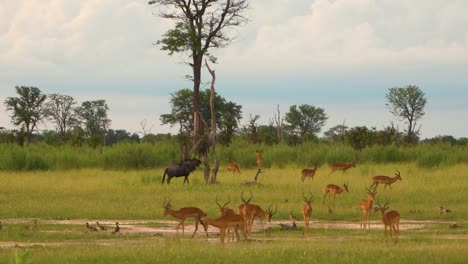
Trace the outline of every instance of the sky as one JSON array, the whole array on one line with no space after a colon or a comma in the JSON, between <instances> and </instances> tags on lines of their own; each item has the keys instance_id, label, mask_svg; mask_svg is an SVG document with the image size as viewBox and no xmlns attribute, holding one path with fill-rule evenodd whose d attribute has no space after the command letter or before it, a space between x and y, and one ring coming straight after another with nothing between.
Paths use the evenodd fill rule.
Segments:
<instances>
[{"instance_id":1,"label":"sky","mask_svg":"<svg viewBox=\"0 0 468 264\"><path fill-rule=\"evenodd\" d=\"M329 118L322 132L343 122L348 126L366 126L381 129L393 122L402 130L406 127L402 121L391 115L385 104L385 96L389 88L416 85L425 92L428 102L425 116L419 121L422 138L444 135L468 138L468 0L251 0L246 14L250 22L234 31L235 41L226 48L211 51L218 59L218 64L212 66L216 71L216 89L221 96L243 106L243 124L247 123L249 115L261 115L260 124L267 124L279 105L282 113L286 113L291 105L308 104L324 108ZM171 112L169 102L172 92L193 86L183 77L191 71L183 62L185 56L176 54L170 57L154 43L174 24L155 15L159 11L144 0L0 0L0 101L16 95L14 87L20 85L39 87L45 94L58 93L74 96L78 101L105 99L110 109L111 128L134 132L141 131L140 122L145 119L149 127L153 125L152 133L173 132L177 130L160 124L159 115ZM0 110L0 126L12 128L9 115L4 106ZM210 75L204 69L203 76L204 87L209 88ZM42 124L40 129L53 129L52 124Z\"/></svg>"}]
</instances>

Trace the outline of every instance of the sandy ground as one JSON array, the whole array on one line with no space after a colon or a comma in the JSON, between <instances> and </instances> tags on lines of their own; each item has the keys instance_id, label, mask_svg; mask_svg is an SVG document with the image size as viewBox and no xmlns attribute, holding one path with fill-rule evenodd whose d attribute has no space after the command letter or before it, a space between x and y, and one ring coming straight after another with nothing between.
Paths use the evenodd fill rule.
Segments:
<instances>
[{"instance_id":1,"label":"sandy ground","mask_svg":"<svg viewBox=\"0 0 468 264\"><path fill-rule=\"evenodd\" d=\"M71 245L85 245L91 243L98 245L113 245L117 244L121 245L142 244L147 243L146 239L129 238L122 238L122 236L136 234L156 238L175 236L182 237L182 229L177 235L175 227L178 222L171 220L106 220L84 219L75 219L71 220L38 220L36 232L53 233L89 233L84 224L87 222L94 226L97 220L102 225L107 226L107 231L99 231L111 233L114 230L115 222L119 222L120 230L115 239L106 239L80 240L74 241L74 240L55 242L16 242L4 241L0 242L0 248L19 247L57 247ZM310 236L306 239L313 240L348 240L356 237L336 236L313 236L313 228L343 230L356 230L361 228L359 222L339 221L311 221L311 225ZM455 223L450 221L424 220L408 220L402 219L400 222L400 230L419 230L427 228L433 225L446 224L448 230L448 226ZM3 229L1 232L8 228L8 224L22 224L27 228L34 229L34 219L2 219ZM208 230L209 237L207 242L218 242L219 229L210 226ZM41 230L39 225L65 225L83 226L83 228L67 228ZM194 220L187 220L185 226L185 238L190 238L195 229ZM268 223L262 223L264 228L274 227L278 227L280 223L290 224L289 220L281 220ZM468 239L468 235L464 234L458 235L439 235L438 238L447 239ZM379 221L371 221L371 229L378 230L383 230L383 224ZM198 239L206 238L203 228L200 224L195 238ZM253 227L253 232L262 232L263 228L257 219ZM262 240L275 240L275 236L267 236L264 238L254 238ZM302 227L302 222L297 225ZM300 239L298 238L291 238L294 240ZM282 236L280 239L285 240Z\"/></svg>"}]
</instances>

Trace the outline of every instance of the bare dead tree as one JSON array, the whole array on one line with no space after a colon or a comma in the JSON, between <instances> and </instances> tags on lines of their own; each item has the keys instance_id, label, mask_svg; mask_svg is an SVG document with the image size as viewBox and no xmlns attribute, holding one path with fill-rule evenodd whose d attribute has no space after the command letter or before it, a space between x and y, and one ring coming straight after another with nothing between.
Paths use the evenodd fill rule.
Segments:
<instances>
[{"instance_id":1,"label":"bare dead tree","mask_svg":"<svg viewBox=\"0 0 468 264\"><path fill-rule=\"evenodd\" d=\"M274 118L276 123L277 133L277 137L278 143L281 143L282 141L282 133L283 121L281 116L279 104L277 106L277 113L276 113Z\"/></svg>"},{"instance_id":2,"label":"bare dead tree","mask_svg":"<svg viewBox=\"0 0 468 264\"><path fill-rule=\"evenodd\" d=\"M210 102L211 124L211 128L209 132L209 141L212 151L213 158L214 162L211 178L209 182L213 184L217 182L217 174L219 167L219 163L217 154L216 149L216 137L217 133L216 126L215 100L215 82L216 78L215 71L210 68L208 63L205 59L205 63L208 70L212 77L211 85ZM209 164L208 166L208 174L209 172ZM205 178L207 178L206 176L205 174ZM206 174L206 168L205 171Z\"/></svg>"},{"instance_id":3,"label":"bare dead tree","mask_svg":"<svg viewBox=\"0 0 468 264\"><path fill-rule=\"evenodd\" d=\"M149 128L147 128L147 121L148 120L144 119L143 120L139 122L140 126L142 130L137 133L140 133L142 136L143 141L145 140L146 136L150 134L154 125L150 125L152 126Z\"/></svg>"}]
</instances>

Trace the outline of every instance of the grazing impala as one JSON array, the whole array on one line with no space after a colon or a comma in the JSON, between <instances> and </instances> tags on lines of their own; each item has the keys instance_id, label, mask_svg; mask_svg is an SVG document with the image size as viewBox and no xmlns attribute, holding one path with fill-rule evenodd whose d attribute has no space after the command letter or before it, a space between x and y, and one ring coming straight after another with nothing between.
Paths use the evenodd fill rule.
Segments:
<instances>
[{"instance_id":1,"label":"grazing impala","mask_svg":"<svg viewBox=\"0 0 468 264\"><path fill-rule=\"evenodd\" d=\"M384 176L376 176L372 177L373 184L372 182L371 189L373 186L376 190L378 186L380 184L385 184L384 187L385 190L387 186L389 186L391 190L391 184L392 184L397 180L402 180L400 173L397 169L394 177Z\"/></svg>"},{"instance_id":2,"label":"grazing impala","mask_svg":"<svg viewBox=\"0 0 468 264\"><path fill-rule=\"evenodd\" d=\"M201 219L202 223L206 231L208 229L208 225L211 225L220 229L220 241L223 245L226 231L228 229L234 228L236 236L238 242L240 239L240 237L238 233L238 229L239 227L242 233L246 241L247 237L245 231L245 224L244 220L241 216L237 215L225 215L227 216L222 216L216 219L210 219L205 216L204 215Z\"/></svg>"},{"instance_id":3,"label":"grazing impala","mask_svg":"<svg viewBox=\"0 0 468 264\"><path fill-rule=\"evenodd\" d=\"M258 169L262 169L264 166L264 162L262 154L262 152L257 150L256 153L256 161L258 168Z\"/></svg>"},{"instance_id":4,"label":"grazing impala","mask_svg":"<svg viewBox=\"0 0 468 264\"><path fill-rule=\"evenodd\" d=\"M333 195L333 205L334 207L334 202L337 194L339 197L341 193L347 191L345 192L349 192L348 185L349 184L345 183L344 182L343 187L338 186L334 184L329 184L325 186L323 190L324 192L323 203L325 204L326 197L327 197L329 193L332 193ZM330 203L330 201L328 205L329 210L329 214L331 212Z\"/></svg>"},{"instance_id":5,"label":"grazing impala","mask_svg":"<svg viewBox=\"0 0 468 264\"><path fill-rule=\"evenodd\" d=\"M366 229L366 226L370 231L370 215L373 208L373 202L377 193L375 189L373 190L369 188L366 185L366 190L368 194L369 195L367 199L362 199L360 203L361 221L361 229Z\"/></svg>"},{"instance_id":6,"label":"grazing impala","mask_svg":"<svg viewBox=\"0 0 468 264\"><path fill-rule=\"evenodd\" d=\"M309 229L310 217L311 217L312 209L311 203L313 199L313 196L311 192L310 193L310 197L305 197L307 196L303 195L304 205L302 211L303 216L305 225L304 234L307 234Z\"/></svg>"},{"instance_id":7,"label":"grazing impala","mask_svg":"<svg viewBox=\"0 0 468 264\"><path fill-rule=\"evenodd\" d=\"M164 212L164 216L170 215L180 220L176 228L177 233L178 233L179 227L182 226L182 232L184 236L184 223L187 218L195 218L195 230L193 234L192 233L192 238L193 238L198 229L198 224L200 221L202 217L206 215L201 209L194 207L185 207L178 210L175 210L171 209L171 206L170 201L165 200L163 204ZM208 234L206 229L205 228L206 235L208 238Z\"/></svg>"},{"instance_id":8,"label":"grazing impala","mask_svg":"<svg viewBox=\"0 0 468 264\"><path fill-rule=\"evenodd\" d=\"M236 172L240 174L240 172L239 165L237 163L233 162L229 162L226 166L226 170L232 172L232 173L236 173Z\"/></svg>"},{"instance_id":9,"label":"grazing impala","mask_svg":"<svg viewBox=\"0 0 468 264\"><path fill-rule=\"evenodd\" d=\"M238 206L238 214L242 216L245 220L247 229L247 232L250 233L252 228L252 227L255 217L259 218L262 229L263 229L263 223L262 218L265 217L268 222L271 222L271 219L273 215L277 212L277 205L275 211L272 210L272 205L265 211L259 206L254 204L250 204L250 202L252 198L252 192L250 192L251 196L248 200L245 200L243 196L243 192L242 191L241 198L243 202L243 203Z\"/></svg>"},{"instance_id":10,"label":"grazing impala","mask_svg":"<svg viewBox=\"0 0 468 264\"><path fill-rule=\"evenodd\" d=\"M318 168L317 169L317 165L313 165L315 166L311 169L303 169L301 172L302 176L301 179L303 183L304 181L307 177L308 177L312 178L312 180Z\"/></svg>"},{"instance_id":11,"label":"grazing impala","mask_svg":"<svg viewBox=\"0 0 468 264\"><path fill-rule=\"evenodd\" d=\"M340 171L340 170L344 173L346 173L347 170L353 167L355 168L356 167L356 163L355 162L351 162L349 163L330 163L329 166L331 169L331 173L335 172L336 171Z\"/></svg>"},{"instance_id":12,"label":"grazing impala","mask_svg":"<svg viewBox=\"0 0 468 264\"><path fill-rule=\"evenodd\" d=\"M380 211L382 216L382 221L384 225L385 230L384 233L386 238L387 227L389 227L390 231L390 236L393 237L392 234L392 230L395 237L395 239L398 240L399 232L399 226L400 214L396 211L394 210L386 212L389 208L387 203L383 206L382 207L378 201L377 204L379 206L374 208L375 211Z\"/></svg>"}]
</instances>

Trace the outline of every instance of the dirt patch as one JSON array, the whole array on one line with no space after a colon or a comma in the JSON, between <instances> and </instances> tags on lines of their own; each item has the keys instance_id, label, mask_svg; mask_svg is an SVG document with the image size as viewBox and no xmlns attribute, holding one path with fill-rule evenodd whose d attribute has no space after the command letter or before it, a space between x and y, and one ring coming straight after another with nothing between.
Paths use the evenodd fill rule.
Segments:
<instances>
[{"instance_id":1,"label":"dirt patch","mask_svg":"<svg viewBox=\"0 0 468 264\"><path fill-rule=\"evenodd\" d=\"M14 242L8 241L0 242L0 248L19 247L55 247L73 245L85 245L91 243L102 246L120 244L142 244L147 242L147 239L138 239L126 237L124 235L142 235L148 239L153 238L172 237L177 236L182 237L182 229L180 229L178 235L175 228L178 222L171 220L107 220L85 219L75 219L71 220L38 220L35 232L52 233L96 233L88 231L85 225L87 222L94 226L97 220L102 225L107 227L107 231L100 231L97 233L112 233L114 230L115 222L119 222L120 229L115 238L86 240L51 242ZM342 221L312 221L310 225L312 229L355 230L360 230L360 223L356 222ZM402 219L400 222L400 230L418 230L427 228L433 225L444 224L453 224L455 222L431 220L408 220ZM211 226L208 229L209 238L207 239L203 227L199 225L196 239L202 238L210 243L214 243L219 242L218 238L219 230ZM261 225L259 221L255 221L251 231L255 232L261 232L268 228L279 227L279 223L289 223L289 220L277 220L269 223L264 223ZM25 225L25 227L30 227L34 225L34 219L2 219L4 229L8 229L9 224ZM345 241L357 237L337 236L314 236L305 239L314 240L328 240ZM195 229L194 221L186 221L184 238L190 238ZM468 239L468 235L464 234L458 235L439 235L438 238L445 239ZM383 230L383 224L379 221L371 221L371 229L378 230ZM277 239L271 235L264 238L254 238L263 241ZM46 225L64 225L60 228L47 228ZM64 227L68 225L81 226L83 227L76 230L76 226L72 229ZM298 221L298 226L302 227L303 223ZM305 238L291 238L292 240L303 239ZM280 240L286 240L283 236Z\"/></svg>"}]
</instances>

